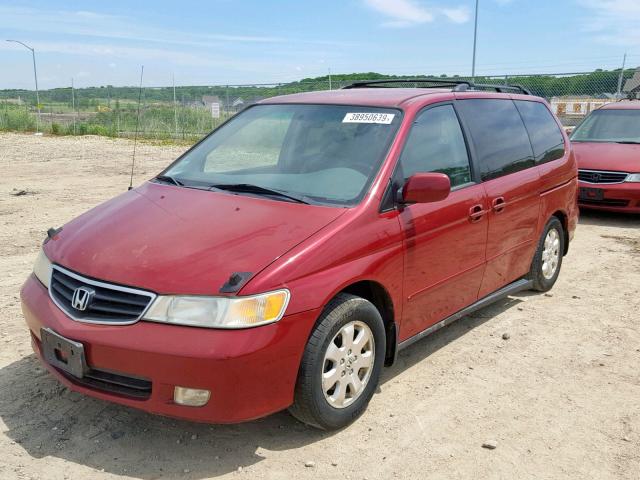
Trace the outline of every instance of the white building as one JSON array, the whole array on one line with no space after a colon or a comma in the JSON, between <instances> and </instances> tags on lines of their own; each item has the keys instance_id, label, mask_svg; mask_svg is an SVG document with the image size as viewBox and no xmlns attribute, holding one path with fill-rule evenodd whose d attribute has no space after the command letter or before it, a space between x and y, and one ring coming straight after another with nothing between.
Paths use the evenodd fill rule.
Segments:
<instances>
[{"instance_id":1,"label":"white building","mask_svg":"<svg viewBox=\"0 0 640 480\"><path fill-rule=\"evenodd\" d=\"M550 102L552 110L558 117L583 117L606 104L611 103L614 99L602 98L595 98L583 96L564 96L560 97L553 97Z\"/></svg>"}]
</instances>

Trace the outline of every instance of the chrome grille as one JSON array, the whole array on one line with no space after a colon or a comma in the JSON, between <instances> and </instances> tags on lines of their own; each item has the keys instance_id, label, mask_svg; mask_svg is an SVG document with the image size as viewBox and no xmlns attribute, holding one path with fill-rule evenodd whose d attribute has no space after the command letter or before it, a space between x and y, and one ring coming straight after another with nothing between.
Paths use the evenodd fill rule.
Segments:
<instances>
[{"instance_id":1,"label":"chrome grille","mask_svg":"<svg viewBox=\"0 0 640 480\"><path fill-rule=\"evenodd\" d=\"M130 324L136 322L144 313L155 297L154 293L107 283L87 278L54 264L51 278L49 292L54 303L73 319L79 321L92 323L111 324ZM89 300L83 305L79 305L74 299L74 295L80 289L90 293Z\"/></svg>"},{"instance_id":2,"label":"chrome grille","mask_svg":"<svg viewBox=\"0 0 640 480\"><path fill-rule=\"evenodd\" d=\"M579 169L578 176L579 180L584 182L597 184L600 183L620 183L624 181L629 174L625 172Z\"/></svg>"}]
</instances>

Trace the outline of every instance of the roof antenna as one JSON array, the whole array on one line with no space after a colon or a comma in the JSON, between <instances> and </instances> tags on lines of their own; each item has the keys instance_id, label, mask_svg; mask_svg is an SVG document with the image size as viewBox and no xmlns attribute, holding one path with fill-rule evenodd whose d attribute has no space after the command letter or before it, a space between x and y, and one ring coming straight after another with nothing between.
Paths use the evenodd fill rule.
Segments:
<instances>
[{"instance_id":1,"label":"roof antenna","mask_svg":"<svg viewBox=\"0 0 640 480\"><path fill-rule=\"evenodd\" d=\"M133 187L133 179L135 162L136 148L137 140L139 125L140 111L140 107L142 91L144 67L142 64L141 68L140 83L139 90L139 94L137 108L136 127L135 129L133 151L131 168L130 179L130 183L128 189L130 191Z\"/></svg>"}]
</instances>

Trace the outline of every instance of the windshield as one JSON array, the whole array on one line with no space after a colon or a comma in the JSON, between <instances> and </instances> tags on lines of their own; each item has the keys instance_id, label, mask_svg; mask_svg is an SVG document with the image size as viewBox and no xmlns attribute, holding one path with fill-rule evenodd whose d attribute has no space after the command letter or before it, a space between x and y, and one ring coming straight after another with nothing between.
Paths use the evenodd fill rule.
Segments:
<instances>
[{"instance_id":1,"label":"windshield","mask_svg":"<svg viewBox=\"0 0 640 480\"><path fill-rule=\"evenodd\" d=\"M606 109L595 111L581 124L576 128L571 137L571 141L582 142L611 142L634 143L640 143L640 109L636 110L630 109L624 110Z\"/></svg>"},{"instance_id":2,"label":"windshield","mask_svg":"<svg viewBox=\"0 0 640 480\"><path fill-rule=\"evenodd\" d=\"M401 121L399 110L368 107L325 105L281 105L257 105L242 112L194 147L163 173L164 178L169 177L177 185L220 188L253 195L288 194L277 199L303 198L307 203L335 204L343 206L352 205L360 201L375 176Z\"/></svg>"}]
</instances>

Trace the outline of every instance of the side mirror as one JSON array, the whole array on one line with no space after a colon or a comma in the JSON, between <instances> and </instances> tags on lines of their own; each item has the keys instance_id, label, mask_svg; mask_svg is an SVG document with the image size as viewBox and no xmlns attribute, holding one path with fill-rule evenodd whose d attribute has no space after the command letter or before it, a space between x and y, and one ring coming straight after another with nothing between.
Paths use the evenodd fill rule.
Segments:
<instances>
[{"instance_id":1,"label":"side mirror","mask_svg":"<svg viewBox=\"0 0 640 480\"><path fill-rule=\"evenodd\" d=\"M451 185L449 177L442 173L417 173L410 177L399 192L399 199L403 204L414 203L428 203L440 201L447 198L451 189Z\"/></svg>"}]
</instances>

